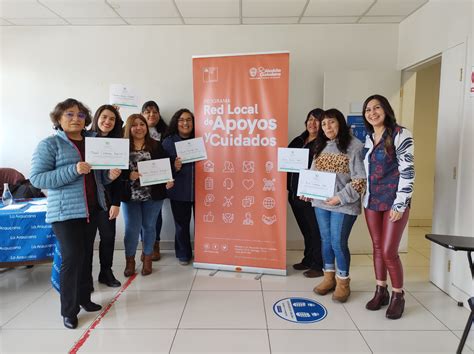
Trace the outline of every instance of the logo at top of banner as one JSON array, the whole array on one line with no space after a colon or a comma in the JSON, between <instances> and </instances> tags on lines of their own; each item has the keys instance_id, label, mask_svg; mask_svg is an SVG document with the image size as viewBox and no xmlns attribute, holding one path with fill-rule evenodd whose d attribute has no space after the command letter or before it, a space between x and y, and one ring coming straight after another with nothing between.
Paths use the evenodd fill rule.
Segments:
<instances>
[{"instance_id":1,"label":"logo at top of banner","mask_svg":"<svg viewBox=\"0 0 474 354\"><path fill-rule=\"evenodd\" d=\"M204 67L203 70L203 82L217 82L218 80L218 68L216 67Z\"/></svg>"},{"instance_id":2,"label":"logo at top of banner","mask_svg":"<svg viewBox=\"0 0 474 354\"><path fill-rule=\"evenodd\" d=\"M266 68L261 66L259 67L252 67L249 69L249 73L250 79L278 79L280 78L282 74L282 70L279 68Z\"/></svg>"}]
</instances>

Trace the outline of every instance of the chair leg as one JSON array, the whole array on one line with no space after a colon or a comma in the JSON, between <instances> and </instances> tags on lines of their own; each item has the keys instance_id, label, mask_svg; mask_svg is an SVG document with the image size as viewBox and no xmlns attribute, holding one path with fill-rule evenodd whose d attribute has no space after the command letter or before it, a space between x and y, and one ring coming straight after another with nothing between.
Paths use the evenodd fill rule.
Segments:
<instances>
[{"instance_id":1,"label":"chair leg","mask_svg":"<svg viewBox=\"0 0 474 354\"><path fill-rule=\"evenodd\" d=\"M461 340L457 349L456 354L461 354L468 336L472 325L472 323L474 320L474 297L473 297L468 300L471 310L471 312L465 327Z\"/></svg>"}]
</instances>

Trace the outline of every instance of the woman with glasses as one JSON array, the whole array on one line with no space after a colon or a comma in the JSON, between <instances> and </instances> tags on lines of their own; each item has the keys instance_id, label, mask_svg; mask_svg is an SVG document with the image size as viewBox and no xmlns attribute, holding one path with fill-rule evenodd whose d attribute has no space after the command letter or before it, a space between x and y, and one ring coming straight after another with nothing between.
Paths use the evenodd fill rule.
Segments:
<instances>
[{"instance_id":1,"label":"woman with glasses","mask_svg":"<svg viewBox=\"0 0 474 354\"><path fill-rule=\"evenodd\" d=\"M194 207L194 186L195 164L194 162L182 164L180 157L176 153L175 143L194 138L194 114L189 110L184 108L177 111L172 118L165 138L163 142L163 146L170 156L175 167L175 183L174 187L168 190L175 226L175 253L181 265L188 265L192 258L192 253L190 227L191 218Z\"/></svg>"},{"instance_id":2,"label":"woman with glasses","mask_svg":"<svg viewBox=\"0 0 474 354\"><path fill-rule=\"evenodd\" d=\"M85 137L95 136L95 133L85 131L85 127L91 122L90 111L85 105L74 99L70 98L57 104L50 117L57 134L40 141L33 155L30 181L36 188L48 189L46 221L50 223L59 243L62 259L60 274L60 289L61 313L65 327L72 329L77 327L80 307L89 312L99 311L101 306L91 301L92 279L92 259L94 239L97 229L97 220L99 212L107 209L102 185L110 183L120 175L121 171L117 168L109 171L99 170L91 170L91 165L85 162Z\"/></svg>"},{"instance_id":3,"label":"woman with glasses","mask_svg":"<svg viewBox=\"0 0 474 354\"><path fill-rule=\"evenodd\" d=\"M135 256L141 231L143 240L143 264L141 274L145 276L152 273L152 257L156 234L156 221L166 195L166 189L173 187L173 181L147 186L141 186L139 178L138 162L159 159L169 157L160 142L151 139L146 119L140 114L133 114L127 118L124 130L124 137L130 139L130 152L129 171L124 171L123 178L125 186L122 198L125 224L125 235L124 239L126 262L124 274L127 278L135 274Z\"/></svg>"},{"instance_id":4,"label":"woman with glasses","mask_svg":"<svg viewBox=\"0 0 474 354\"><path fill-rule=\"evenodd\" d=\"M109 287L118 287L122 284L115 277L112 270L116 231L116 219L120 213L121 193L121 187L120 178L105 187L106 202L109 210L99 210L98 219L98 227L100 238L99 248L100 270L98 278L99 283L105 284ZM122 129L123 122L117 109L111 105L102 105L97 110L94 116L92 123L91 131L96 133L97 137L112 138L122 138L123 134Z\"/></svg>"},{"instance_id":5,"label":"woman with glasses","mask_svg":"<svg viewBox=\"0 0 474 354\"><path fill-rule=\"evenodd\" d=\"M143 104L141 112L145 118L147 122L149 129L150 133L150 137L155 140L162 142L163 137L168 127L166 123L161 116L159 107L155 101L148 101ZM161 259L160 248L160 236L163 222L161 209L157 219L156 228L156 240L155 240L152 258L152 261L157 261Z\"/></svg>"}]
</instances>

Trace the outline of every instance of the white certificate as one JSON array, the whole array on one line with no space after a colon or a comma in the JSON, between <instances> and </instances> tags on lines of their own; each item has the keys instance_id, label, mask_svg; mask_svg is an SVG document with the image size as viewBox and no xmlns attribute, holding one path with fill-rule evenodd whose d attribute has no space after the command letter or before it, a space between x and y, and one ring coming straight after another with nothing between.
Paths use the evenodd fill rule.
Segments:
<instances>
[{"instance_id":1,"label":"white certificate","mask_svg":"<svg viewBox=\"0 0 474 354\"><path fill-rule=\"evenodd\" d=\"M306 170L308 167L309 149L295 148L278 148L278 171L283 172L295 172L297 173L301 170Z\"/></svg>"},{"instance_id":2,"label":"white certificate","mask_svg":"<svg viewBox=\"0 0 474 354\"><path fill-rule=\"evenodd\" d=\"M116 168L123 169L129 169L129 139L109 138L97 138L85 137L85 161L91 165L93 169L103 170Z\"/></svg>"},{"instance_id":3,"label":"white certificate","mask_svg":"<svg viewBox=\"0 0 474 354\"><path fill-rule=\"evenodd\" d=\"M159 159L144 161L139 161L137 164L138 168L138 172L141 174L140 179L140 185L145 186L164 183L173 180L170 162L170 158L163 158Z\"/></svg>"},{"instance_id":4,"label":"white certificate","mask_svg":"<svg viewBox=\"0 0 474 354\"><path fill-rule=\"evenodd\" d=\"M111 84L109 90L109 104L114 105L125 107L138 108L138 98L136 94L133 89L124 85L120 84Z\"/></svg>"},{"instance_id":5,"label":"white certificate","mask_svg":"<svg viewBox=\"0 0 474 354\"><path fill-rule=\"evenodd\" d=\"M299 177L297 193L298 196L304 196L309 198L316 199L325 200L334 196L336 174L311 170L300 170Z\"/></svg>"},{"instance_id":6,"label":"white certificate","mask_svg":"<svg viewBox=\"0 0 474 354\"><path fill-rule=\"evenodd\" d=\"M197 138L184 140L175 143L176 153L177 151L177 156L181 158L182 163L186 163L198 161L207 159L207 154L202 136Z\"/></svg>"}]
</instances>

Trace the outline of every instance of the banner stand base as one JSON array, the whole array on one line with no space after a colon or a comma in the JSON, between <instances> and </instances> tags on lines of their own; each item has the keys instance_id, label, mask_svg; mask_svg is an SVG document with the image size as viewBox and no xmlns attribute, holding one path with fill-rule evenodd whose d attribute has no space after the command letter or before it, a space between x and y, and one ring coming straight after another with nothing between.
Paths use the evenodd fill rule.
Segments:
<instances>
[{"instance_id":1,"label":"banner stand base","mask_svg":"<svg viewBox=\"0 0 474 354\"><path fill-rule=\"evenodd\" d=\"M243 266L232 265L216 264L195 262L193 264L193 268L204 269L214 270L231 271L241 273L241 272L246 273L252 273L273 275L277 275L286 276L287 274L286 269L280 269L262 268Z\"/></svg>"}]
</instances>

